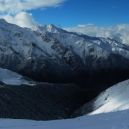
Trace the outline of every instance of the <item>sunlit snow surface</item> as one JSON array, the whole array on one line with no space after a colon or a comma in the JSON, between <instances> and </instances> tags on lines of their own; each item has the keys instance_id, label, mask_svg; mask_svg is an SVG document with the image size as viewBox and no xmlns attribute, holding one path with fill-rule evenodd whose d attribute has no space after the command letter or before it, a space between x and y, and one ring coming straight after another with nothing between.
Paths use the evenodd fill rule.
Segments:
<instances>
[{"instance_id":1,"label":"sunlit snow surface","mask_svg":"<svg viewBox=\"0 0 129 129\"><path fill-rule=\"evenodd\" d=\"M0 68L0 81L4 83L4 84L11 85L32 85L35 84L31 81L27 80L22 76L16 73L6 69Z\"/></svg>"},{"instance_id":2,"label":"sunlit snow surface","mask_svg":"<svg viewBox=\"0 0 129 129\"><path fill-rule=\"evenodd\" d=\"M63 120L45 121L40 121L22 120L4 119L0 119L0 129L129 129L129 110L125 111L124 111L112 113L102 114L89 116L85 116L73 119Z\"/></svg>"},{"instance_id":3,"label":"sunlit snow surface","mask_svg":"<svg viewBox=\"0 0 129 129\"><path fill-rule=\"evenodd\" d=\"M129 109L129 80L126 80L126 81L119 83L108 89L99 95L96 99L93 104L94 110L92 113L89 114L96 114L108 112L118 111L122 110Z\"/></svg>"}]
</instances>

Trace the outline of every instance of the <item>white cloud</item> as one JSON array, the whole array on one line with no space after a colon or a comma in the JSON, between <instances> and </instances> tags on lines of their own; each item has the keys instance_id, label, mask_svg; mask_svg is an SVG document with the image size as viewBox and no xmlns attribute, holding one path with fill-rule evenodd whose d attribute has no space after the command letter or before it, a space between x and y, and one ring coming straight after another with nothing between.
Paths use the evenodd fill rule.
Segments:
<instances>
[{"instance_id":1,"label":"white cloud","mask_svg":"<svg viewBox=\"0 0 129 129\"><path fill-rule=\"evenodd\" d=\"M20 12L22 11L35 9L40 8L50 7L57 6L63 2L65 0L0 0L0 12L5 13L12 13L10 14Z\"/></svg>"},{"instance_id":2,"label":"white cloud","mask_svg":"<svg viewBox=\"0 0 129 129\"><path fill-rule=\"evenodd\" d=\"M6 20L7 22L12 23L18 25L22 27L26 27L30 28L35 29L36 25L36 23L33 18L31 14L30 14L25 11L36 9L50 7L56 7L60 5L64 0L0 0L0 18L2 18Z\"/></svg>"},{"instance_id":3,"label":"white cloud","mask_svg":"<svg viewBox=\"0 0 129 129\"><path fill-rule=\"evenodd\" d=\"M18 25L18 26L30 28L34 30L36 30L36 23L33 18L31 14L25 12L21 12L13 16L9 15L6 15L2 17L4 19L8 22L14 24Z\"/></svg>"},{"instance_id":4,"label":"white cloud","mask_svg":"<svg viewBox=\"0 0 129 129\"><path fill-rule=\"evenodd\" d=\"M113 26L106 27L102 27L91 24L88 24L84 25L79 25L74 27L64 28L69 31L81 33L86 34L90 36L101 37L106 37L115 38L115 39L124 43L129 44L129 24L121 24Z\"/></svg>"}]
</instances>

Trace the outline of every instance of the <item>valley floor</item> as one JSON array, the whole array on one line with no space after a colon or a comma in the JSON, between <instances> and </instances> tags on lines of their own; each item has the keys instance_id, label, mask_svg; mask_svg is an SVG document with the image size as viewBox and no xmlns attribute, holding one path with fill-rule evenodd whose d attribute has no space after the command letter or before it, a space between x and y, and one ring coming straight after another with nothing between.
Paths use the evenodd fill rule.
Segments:
<instances>
[{"instance_id":1,"label":"valley floor","mask_svg":"<svg viewBox=\"0 0 129 129\"><path fill-rule=\"evenodd\" d=\"M62 120L44 121L40 121L26 120L4 119L0 119L0 129L129 129L129 110L125 110L125 111L116 112L112 113L108 113L96 115L88 116L84 116L73 119Z\"/></svg>"}]
</instances>

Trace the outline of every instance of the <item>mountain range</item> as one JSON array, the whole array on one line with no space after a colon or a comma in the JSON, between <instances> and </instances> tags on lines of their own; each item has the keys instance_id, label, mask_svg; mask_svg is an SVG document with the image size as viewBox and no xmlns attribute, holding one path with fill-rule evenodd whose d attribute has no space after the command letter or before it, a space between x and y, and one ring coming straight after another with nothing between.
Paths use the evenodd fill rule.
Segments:
<instances>
[{"instance_id":1,"label":"mountain range","mask_svg":"<svg viewBox=\"0 0 129 129\"><path fill-rule=\"evenodd\" d=\"M115 84L129 78L129 46L125 44L121 43L115 39L99 37L93 37L82 34L67 31L51 24L51 25L38 26L36 31L26 28L22 28L13 24L10 24L1 18L0 23L0 97L0 117L18 118L39 119L53 119L66 118L70 117L74 114L82 115L89 112L93 113L98 112L99 108L103 105L108 102L108 95L111 100L116 97L122 101L124 97L115 96L111 96L118 91L111 88L111 92L107 93L108 90L104 92L107 88L111 87ZM97 97L102 91L105 94ZM119 86L113 86L117 89L119 89ZM122 88L126 90L126 86ZM101 97L103 101L99 101Z\"/></svg>"}]
</instances>

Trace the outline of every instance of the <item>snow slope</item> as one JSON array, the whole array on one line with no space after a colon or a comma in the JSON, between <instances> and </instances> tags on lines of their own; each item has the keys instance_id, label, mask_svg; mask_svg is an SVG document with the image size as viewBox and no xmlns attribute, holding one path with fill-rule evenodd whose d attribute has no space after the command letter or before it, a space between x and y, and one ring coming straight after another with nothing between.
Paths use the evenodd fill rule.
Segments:
<instances>
[{"instance_id":1,"label":"snow slope","mask_svg":"<svg viewBox=\"0 0 129 129\"><path fill-rule=\"evenodd\" d=\"M129 80L128 80L121 82L115 85L114 85L101 93L100 95L93 100L91 102L87 103L74 113L76 114L74 115L78 114L83 115L88 113L89 112L90 112L89 115L104 113L111 112L121 111L124 110L129 109Z\"/></svg>"},{"instance_id":2,"label":"snow slope","mask_svg":"<svg viewBox=\"0 0 129 129\"><path fill-rule=\"evenodd\" d=\"M93 104L93 107L96 109L91 113L89 114L95 114L109 112L118 111L122 110L129 109L129 80L125 80L127 81L121 82L106 90L97 97Z\"/></svg>"},{"instance_id":3,"label":"snow slope","mask_svg":"<svg viewBox=\"0 0 129 129\"><path fill-rule=\"evenodd\" d=\"M27 80L22 76L17 73L11 71L7 69L4 69L0 68L0 81L7 85L18 85L16 86L23 85L33 85L34 83L34 82Z\"/></svg>"},{"instance_id":4,"label":"snow slope","mask_svg":"<svg viewBox=\"0 0 129 129\"><path fill-rule=\"evenodd\" d=\"M129 110L125 111L124 111L112 113L102 114L89 116L85 116L73 119L62 120L46 121L38 121L26 120L22 120L4 119L0 119L0 129L35 129L129 129Z\"/></svg>"}]
</instances>

